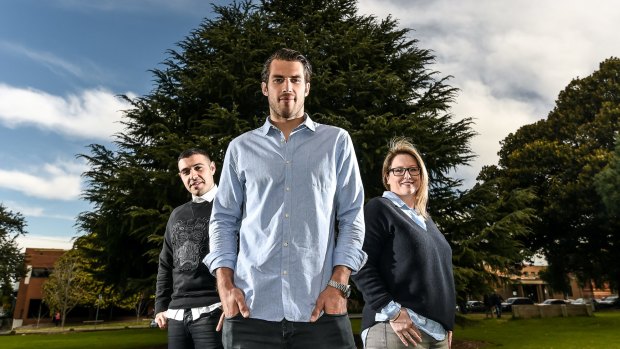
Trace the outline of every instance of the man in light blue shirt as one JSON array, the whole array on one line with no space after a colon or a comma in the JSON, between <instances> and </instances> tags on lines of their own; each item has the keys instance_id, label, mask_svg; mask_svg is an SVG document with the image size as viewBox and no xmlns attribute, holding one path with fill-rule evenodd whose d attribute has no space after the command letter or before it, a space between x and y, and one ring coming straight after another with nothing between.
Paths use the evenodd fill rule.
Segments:
<instances>
[{"instance_id":1,"label":"man in light blue shirt","mask_svg":"<svg viewBox=\"0 0 620 349\"><path fill-rule=\"evenodd\" d=\"M363 189L355 154L350 136L342 129L314 122L304 111L304 100L310 89L311 66L308 60L296 50L280 49L265 62L262 77L262 92L268 98L270 113L264 125L233 140L227 149L210 224L210 252L204 260L216 277L225 318L223 325L223 340L225 348L241 347L256 348L355 348L346 308L349 292L348 277L363 266L367 257L362 249L364 233L363 204Z\"/></svg>"}]
</instances>

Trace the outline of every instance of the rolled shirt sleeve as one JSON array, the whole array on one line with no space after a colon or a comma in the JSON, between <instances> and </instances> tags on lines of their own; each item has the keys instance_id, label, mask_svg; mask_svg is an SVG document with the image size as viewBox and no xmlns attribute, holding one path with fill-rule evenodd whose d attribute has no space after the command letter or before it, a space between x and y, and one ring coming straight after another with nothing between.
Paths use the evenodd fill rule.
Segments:
<instances>
[{"instance_id":1,"label":"rolled shirt sleeve","mask_svg":"<svg viewBox=\"0 0 620 349\"><path fill-rule=\"evenodd\" d=\"M214 199L211 219L209 225L209 242L210 252L204 257L203 261L208 267L211 273L215 275L215 270L221 267L225 267L234 270L237 260L237 241L243 207L243 199L244 195L242 183L236 174L234 157L231 153L233 147L229 146L227 150L222 168L218 192Z\"/></svg>"},{"instance_id":2,"label":"rolled shirt sleeve","mask_svg":"<svg viewBox=\"0 0 620 349\"><path fill-rule=\"evenodd\" d=\"M340 153L336 162L338 167L337 174L337 185L339 189L336 193L336 199L337 219L339 223L339 230L334 255L334 265L343 265L348 267L354 275L360 270L367 260L367 254L362 250L365 231L363 206L364 204L364 195L360 172L356 156L351 139L348 133L342 131L339 141L338 149L340 149Z\"/></svg>"}]
</instances>

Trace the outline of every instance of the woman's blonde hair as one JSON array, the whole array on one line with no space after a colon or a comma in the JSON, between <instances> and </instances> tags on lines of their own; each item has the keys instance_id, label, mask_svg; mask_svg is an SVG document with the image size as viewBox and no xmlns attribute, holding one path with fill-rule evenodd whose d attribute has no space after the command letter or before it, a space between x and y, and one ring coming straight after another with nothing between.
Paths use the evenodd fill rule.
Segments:
<instances>
[{"instance_id":1,"label":"woman's blonde hair","mask_svg":"<svg viewBox=\"0 0 620 349\"><path fill-rule=\"evenodd\" d=\"M382 170L382 179L385 189L390 190L388 179L391 164L393 160L397 155L404 154L412 156L416 161L420 170L420 186L415 194L415 198L414 209L425 218L428 218L428 214L426 209L428 198L428 173L423 160L417 149L414 146L407 138L400 137L396 137L391 139L388 145L388 151L384 160Z\"/></svg>"}]
</instances>

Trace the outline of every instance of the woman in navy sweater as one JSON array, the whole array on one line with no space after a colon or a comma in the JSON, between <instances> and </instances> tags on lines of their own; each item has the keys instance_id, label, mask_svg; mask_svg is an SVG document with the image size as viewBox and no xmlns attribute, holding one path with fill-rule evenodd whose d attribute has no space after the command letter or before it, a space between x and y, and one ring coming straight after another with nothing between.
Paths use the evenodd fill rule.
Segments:
<instances>
[{"instance_id":1,"label":"woman in navy sweater","mask_svg":"<svg viewBox=\"0 0 620 349\"><path fill-rule=\"evenodd\" d=\"M428 196L428 174L422 158L411 143L403 139L394 139L391 143L383 165L382 174L385 191L382 196L371 199L365 206L365 217L366 231L363 250L368 254L367 264L352 278L365 299L362 323L362 336L366 349L377 348L403 348L410 345L425 348L450 348L455 314L455 293L452 269L452 254L450 246L426 211Z\"/></svg>"}]
</instances>

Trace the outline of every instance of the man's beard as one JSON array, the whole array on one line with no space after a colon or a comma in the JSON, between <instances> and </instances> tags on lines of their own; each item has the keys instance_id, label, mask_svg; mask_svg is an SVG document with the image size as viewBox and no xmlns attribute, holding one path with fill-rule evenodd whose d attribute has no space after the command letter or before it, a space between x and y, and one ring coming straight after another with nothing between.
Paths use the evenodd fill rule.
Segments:
<instances>
[{"instance_id":1,"label":"man's beard","mask_svg":"<svg viewBox=\"0 0 620 349\"><path fill-rule=\"evenodd\" d=\"M289 120L292 119L296 118L300 116L301 108L296 109L298 110L284 111L278 111L276 108L274 111L277 116L281 118Z\"/></svg>"},{"instance_id":2,"label":"man's beard","mask_svg":"<svg viewBox=\"0 0 620 349\"><path fill-rule=\"evenodd\" d=\"M270 108L272 112L280 118L287 119L285 120L293 119L300 116L301 110L302 110L302 106L298 106L295 104L293 109L288 110L283 110L283 108L279 108L279 104L270 102ZM297 99L295 99L296 103Z\"/></svg>"}]
</instances>

